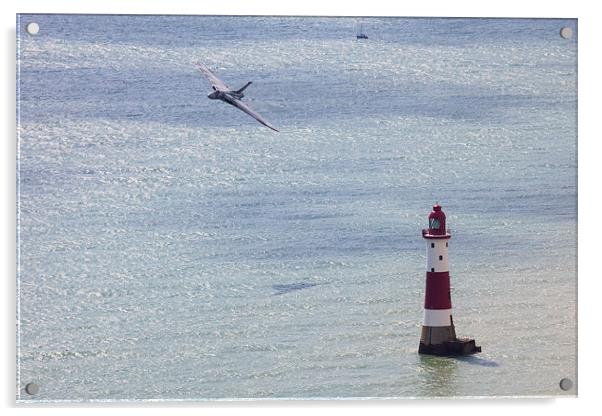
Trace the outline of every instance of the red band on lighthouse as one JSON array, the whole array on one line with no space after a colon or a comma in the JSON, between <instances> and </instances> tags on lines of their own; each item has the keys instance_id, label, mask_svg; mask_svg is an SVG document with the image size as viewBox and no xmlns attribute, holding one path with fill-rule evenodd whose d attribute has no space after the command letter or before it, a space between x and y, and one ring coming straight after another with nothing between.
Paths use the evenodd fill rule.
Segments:
<instances>
[{"instance_id":1,"label":"red band on lighthouse","mask_svg":"<svg viewBox=\"0 0 602 416\"><path fill-rule=\"evenodd\" d=\"M426 309L452 309L451 300L449 272L426 272L426 279L425 306Z\"/></svg>"}]
</instances>

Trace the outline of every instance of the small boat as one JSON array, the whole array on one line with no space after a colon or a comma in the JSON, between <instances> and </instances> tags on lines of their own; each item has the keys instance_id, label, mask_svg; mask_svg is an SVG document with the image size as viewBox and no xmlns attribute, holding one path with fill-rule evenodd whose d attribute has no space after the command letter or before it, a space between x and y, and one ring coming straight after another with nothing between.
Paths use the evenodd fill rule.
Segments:
<instances>
[{"instance_id":1,"label":"small boat","mask_svg":"<svg viewBox=\"0 0 602 416\"><path fill-rule=\"evenodd\" d=\"M363 32L363 25L360 25L360 29L358 34L356 36L357 39L368 39L368 36L364 33Z\"/></svg>"}]
</instances>

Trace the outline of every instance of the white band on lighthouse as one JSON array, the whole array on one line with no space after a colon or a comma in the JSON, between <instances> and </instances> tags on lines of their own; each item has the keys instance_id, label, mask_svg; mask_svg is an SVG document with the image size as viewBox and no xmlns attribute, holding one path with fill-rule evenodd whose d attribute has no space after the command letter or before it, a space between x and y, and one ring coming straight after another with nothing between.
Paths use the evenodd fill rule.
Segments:
<instances>
[{"instance_id":1,"label":"white band on lighthouse","mask_svg":"<svg viewBox=\"0 0 602 416\"><path fill-rule=\"evenodd\" d=\"M424 326L435 327L445 327L451 325L451 309L442 309L438 310L432 309L424 309Z\"/></svg>"},{"instance_id":2,"label":"white band on lighthouse","mask_svg":"<svg viewBox=\"0 0 602 416\"><path fill-rule=\"evenodd\" d=\"M433 241L435 240L427 240L427 271L438 272L442 272L449 271L448 252L448 240Z\"/></svg>"}]
</instances>

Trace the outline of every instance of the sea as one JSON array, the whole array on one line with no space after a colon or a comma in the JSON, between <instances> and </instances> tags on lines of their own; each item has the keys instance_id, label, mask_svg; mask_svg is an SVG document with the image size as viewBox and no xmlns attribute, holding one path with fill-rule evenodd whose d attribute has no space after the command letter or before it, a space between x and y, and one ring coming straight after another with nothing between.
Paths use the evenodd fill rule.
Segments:
<instances>
[{"instance_id":1,"label":"sea","mask_svg":"<svg viewBox=\"0 0 602 416\"><path fill-rule=\"evenodd\" d=\"M16 398L18 402L187 401L233 399L309 399L558 396L577 393L577 19L342 18L332 17L101 15L21 14L17 16L17 351ZM452 236L449 247L453 316L458 336L475 338L483 353L457 359L417 354L423 316L427 246L420 234L435 201L442 205ZM242 99L280 131L274 132L232 106L206 98L212 87L197 68L198 62L207 65L234 90L253 80ZM40 25L37 35L26 32L31 21ZM573 382L566 392L558 385L564 377ZM571 38L559 36L562 27L572 28ZM359 29L369 37L357 40Z\"/></svg>"}]
</instances>

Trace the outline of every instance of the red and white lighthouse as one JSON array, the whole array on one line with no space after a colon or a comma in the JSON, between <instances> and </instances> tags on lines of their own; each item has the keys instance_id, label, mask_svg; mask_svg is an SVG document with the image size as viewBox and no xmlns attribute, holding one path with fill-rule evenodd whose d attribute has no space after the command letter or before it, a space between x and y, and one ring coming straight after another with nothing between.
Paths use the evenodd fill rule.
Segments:
<instances>
[{"instance_id":1,"label":"red and white lighthouse","mask_svg":"<svg viewBox=\"0 0 602 416\"><path fill-rule=\"evenodd\" d=\"M429 216L429 228L422 230L422 235L427 244L427 262L424 319L419 349L419 353L437 355L465 355L480 352L481 348L476 345L474 339L457 338L452 316L452 311L448 251L449 242L451 235L446 228L446 216L437 202Z\"/></svg>"}]
</instances>

